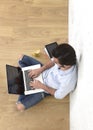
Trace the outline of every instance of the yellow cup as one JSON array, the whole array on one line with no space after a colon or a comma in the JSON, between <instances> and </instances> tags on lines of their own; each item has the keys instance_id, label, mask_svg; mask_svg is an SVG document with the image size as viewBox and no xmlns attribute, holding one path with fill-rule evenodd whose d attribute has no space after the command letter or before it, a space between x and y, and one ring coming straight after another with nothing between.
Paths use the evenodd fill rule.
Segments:
<instances>
[{"instance_id":1,"label":"yellow cup","mask_svg":"<svg viewBox=\"0 0 93 130\"><path fill-rule=\"evenodd\" d=\"M36 50L33 54L33 56L38 57L40 56L40 50Z\"/></svg>"}]
</instances>

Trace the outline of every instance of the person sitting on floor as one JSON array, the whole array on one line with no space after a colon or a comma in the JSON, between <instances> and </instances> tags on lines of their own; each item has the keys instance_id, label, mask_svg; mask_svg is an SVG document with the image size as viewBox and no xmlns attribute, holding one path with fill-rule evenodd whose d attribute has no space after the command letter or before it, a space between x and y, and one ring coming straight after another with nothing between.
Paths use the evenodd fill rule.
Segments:
<instances>
[{"instance_id":1,"label":"person sitting on floor","mask_svg":"<svg viewBox=\"0 0 93 130\"><path fill-rule=\"evenodd\" d=\"M70 45L66 43L61 43L63 44L59 44L52 52L53 58L54 59L44 65L42 63L35 59L31 57L26 55L22 55L21 58L20 60L19 58L19 66L21 67L25 67L37 64L41 64L41 68L33 70L30 71L29 74L30 77L34 78L38 76L42 73L43 81L43 83L39 82L41 81L35 80L30 82L30 86L31 86L34 88L38 89L40 88L44 90L44 92L37 93L28 95L19 95L19 97L17 103L17 109L21 111L22 111L31 107L35 105L41 101L41 100L50 95L54 96L54 98L58 99L62 99L66 96L72 91L74 90L77 82L77 65L76 54L74 48Z\"/></svg>"}]
</instances>

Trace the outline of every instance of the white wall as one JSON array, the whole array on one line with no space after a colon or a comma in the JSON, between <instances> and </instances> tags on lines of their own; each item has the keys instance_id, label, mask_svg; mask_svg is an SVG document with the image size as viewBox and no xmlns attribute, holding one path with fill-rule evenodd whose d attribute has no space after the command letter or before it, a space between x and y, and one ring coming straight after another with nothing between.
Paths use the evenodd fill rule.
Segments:
<instances>
[{"instance_id":1,"label":"white wall","mask_svg":"<svg viewBox=\"0 0 93 130\"><path fill-rule=\"evenodd\" d=\"M78 82L77 86L75 90L70 96L70 130L93 130L93 4L93 0L69 0L69 42L76 50L78 58L81 52L82 57L80 62L79 65L78 78Z\"/></svg>"}]
</instances>

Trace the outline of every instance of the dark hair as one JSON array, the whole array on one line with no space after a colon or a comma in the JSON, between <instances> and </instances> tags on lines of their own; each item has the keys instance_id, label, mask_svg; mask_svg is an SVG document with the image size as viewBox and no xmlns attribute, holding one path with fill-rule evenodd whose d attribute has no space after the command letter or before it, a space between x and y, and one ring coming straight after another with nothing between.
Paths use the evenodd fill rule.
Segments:
<instances>
[{"instance_id":1,"label":"dark hair","mask_svg":"<svg viewBox=\"0 0 93 130\"><path fill-rule=\"evenodd\" d=\"M70 45L66 43L61 43L63 44L59 44L52 52L53 57L57 58L60 64L63 65L72 65L76 64L76 54L74 48Z\"/></svg>"}]
</instances>

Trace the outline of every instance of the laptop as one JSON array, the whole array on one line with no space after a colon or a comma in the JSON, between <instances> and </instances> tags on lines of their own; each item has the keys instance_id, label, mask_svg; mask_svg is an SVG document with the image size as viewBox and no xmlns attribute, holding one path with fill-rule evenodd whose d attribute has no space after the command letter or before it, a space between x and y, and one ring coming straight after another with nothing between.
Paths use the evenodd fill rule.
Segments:
<instances>
[{"instance_id":1,"label":"laptop","mask_svg":"<svg viewBox=\"0 0 93 130\"><path fill-rule=\"evenodd\" d=\"M58 46L57 42L52 42L54 43L50 43L44 46L46 47L44 48L46 53L51 60L52 60L53 56L52 55L53 48L54 49Z\"/></svg>"},{"instance_id":2,"label":"laptop","mask_svg":"<svg viewBox=\"0 0 93 130\"><path fill-rule=\"evenodd\" d=\"M35 93L42 92L45 90L41 89L33 89L30 85L29 87L29 82L34 80L28 76L29 70L33 69L40 68L41 65L39 64L26 67L20 68L21 67L17 67L10 65L6 64L6 73L7 81L8 93L11 94L16 94L27 95ZM36 78L34 78L42 82L43 84L42 74L41 74Z\"/></svg>"}]
</instances>

